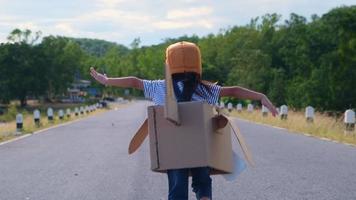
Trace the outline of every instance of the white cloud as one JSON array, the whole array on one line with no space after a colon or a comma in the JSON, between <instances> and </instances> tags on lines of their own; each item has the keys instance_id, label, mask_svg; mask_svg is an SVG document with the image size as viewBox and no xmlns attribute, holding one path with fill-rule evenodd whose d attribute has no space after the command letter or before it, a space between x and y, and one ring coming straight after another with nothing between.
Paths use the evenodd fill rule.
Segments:
<instances>
[{"instance_id":1,"label":"white cloud","mask_svg":"<svg viewBox=\"0 0 356 200\"><path fill-rule=\"evenodd\" d=\"M205 6L206 7L195 7L183 9L176 9L168 11L167 18L168 19L172 19L189 18L205 16L208 16L212 14L214 8Z\"/></svg>"},{"instance_id":2,"label":"white cloud","mask_svg":"<svg viewBox=\"0 0 356 200\"><path fill-rule=\"evenodd\" d=\"M118 39L117 42L128 44L135 37L139 37L143 38L148 34L157 33L157 41L166 37L165 32L172 30L191 28L199 28L200 30L211 30L214 26L217 19L212 15L213 9L207 5L201 6L196 4L200 0L181 0L173 2L140 0L95 0L89 10L78 10L79 12L70 11L70 15L64 10L58 13L63 16L54 15L49 11L48 13L44 12L44 17L36 16L29 16L25 22L22 13L7 16L6 20L0 22L0 26L9 27L11 23L13 28L20 27L28 27L34 31L41 30L44 36L49 34L76 37L89 37L113 40ZM62 7L67 8L69 3L64 0Z\"/></svg>"},{"instance_id":3,"label":"white cloud","mask_svg":"<svg viewBox=\"0 0 356 200\"><path fill-rule=\"evenodd\" d=\"M151 18L150 15L142 14L144 13L134 12L129 12L120 10L112 9L107 9L103 10L100 10L91 14L90 14L78 17L87 20L109 20L117 22L128 23L134 25L134 23L146 23Z\"/></svg>"},{"instance_id":4,"label":"white cloud","mask_svg":"<svg viewBox=\"0 0 356 200\"><path fill-rule=\"evenodd\" d=\"M191 27L193 24L190 22L184 22L168 21L160 21L153 23L154 27L158 28L159 29L171 29L186 28Z\"/></svg>"},{"instance_id":5,"label":"white cloud","mask_svg":"<svg viewBox=\"0 0 356 200\"><path fill-rule=\"evenodd\" d=\"M321 14L336 6L344 4L349 5L353 5L352 0L329 0L325 1L319 0L247 0L224 0L220 1L206 0L177 0L173 1L153 0L95 0L88 2L84 0L63 0L59 2L54 1L38 0L34 1L28 0L4 0L0 0L1 4L0 11L0 41L4 40L8 34L15 28L27 28L33 31L42 31L44 36L50 34L77 37L88 37L105 39L121 43L128 44L136 37L141 37L142 42L151 43L159 42L161 38L174 37L178 37L184 34L190 35L195 34L202 36L211 33L218 32L219 29L228 27L232 25L244 25L249 22L251 18L259 16L268 13L277 12L288 18L290 12L295 12L307 17L314 13ZM145 40L149 37L149 41Z\"/></svg>"},{"instance_id":6,"label":"white cloud","mask_svg":"<svg viewBox=\"0 0 356 200\"><path fill-rule=\"evenodd\" d=\"M72 35L76 32L78 32L72 27L71 23L67 23L63 22L65 23L57 23L54 27L56 31L63 33L66 35Z\"/></svg>"},{"instance_id":7,"label":"white cloud","mask_svg":"<svg viewBox=\"0 0 356 200\"><path fill-rule=\"evenodd\" d=\"M176 21L164 20L162 21L158 21L153 23L153 25L155 28L164 30L165 29L173 29L190 28L205 28L210 29L213 27L213 23L212 22L207 20L189 21Z\"/></svg>"},{"instance_id":8,"label":"white cloud","mask_svg":"<svg viewBox=\"0 0 356 200\"><path fill-rule=\"evenodd\" d=\"M97 5L105 7L114 7L121 3L125 2L125 0L97 0Z\"/></svg>"},{"instance_id":9,"label":"white cloud","mask_svg":"<svg viewBox=\"0 0 356 200\"><path fill-rule=\"evenodd\" d=\"M135 12L130 12L114 9L103 9L89 14L85 14L77 17L72 21L73 24L77 24L80 26L84 26L88 27L92 24L98 24L100 23L109 26L104 29L112 29L113 31L128 32L138 32L142 33L146 32L152 28L151 24L154 19L149 15L143 13ZM102 32L101 30L97 30L97 32Z\"/></svg>"},{"instance_id":10,"label":"white cloud","mask_svg":"<svg viewBox=\"0 0 356 200\"><path fill-rule=\"evenodd\" d=\"M27 22L23 23L19 23L18 26L20 29L24 29L37 30L39 29L39 25L37 23L33 22Z\"/></svg>"},{"instance_id":11,"label":"white cloud","mask_svg":"<svg viewBox=\"0 0 356 200\"><path fill-rule=\"evenodd\" d=\"M180 0L183 2L188 3L192 3L200 1L198 0Z\"/></svg>"}]
</instances>

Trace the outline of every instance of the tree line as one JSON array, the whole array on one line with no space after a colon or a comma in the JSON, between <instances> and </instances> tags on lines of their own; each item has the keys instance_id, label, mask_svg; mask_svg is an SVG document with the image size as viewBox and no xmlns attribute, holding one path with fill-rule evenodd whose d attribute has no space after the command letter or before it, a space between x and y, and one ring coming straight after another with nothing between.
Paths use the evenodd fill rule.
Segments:
<instances>
[{"instance_id":1,"label":"tree line","mask_svg":"<svg viewBox=\"0 0 356 200\"><path fill-rule=\"evenodd\" d=\"M24 104L28 96L50 99L63 94L72 82L76 73L81 74L83 78L90 79L88 72L90 66L96 66L99 71L111 76L136 76L146 79L162 79L164 72L165 49L169 45L177 41L185 40L197 43L202 52L203 70L203 79L223 85L239 85L267 94L276 105L286 104L297 109L312 105L319 110L340 111L356 106L356 6L344 6L333 9L321 16L313 15L309 20L305 17L292 13L287 20L282 22L280 14L269 14L251 19L249 24L242 26L234 26L203 37L194 36L184 36L177 38L168 38L156 45L142 46L139 38L135 39L129 47L101 40L72 38L56 36L44 37L40 43L38 37L39 33L33 33L28 30L22 31L16 28L9 36L9 42L0 45L0 98L2 102L8 102L13 99L19 99ZM93 85L109 93L122 92L115 88L103 87L93 82Z\"/></svg>"}]
</instances>

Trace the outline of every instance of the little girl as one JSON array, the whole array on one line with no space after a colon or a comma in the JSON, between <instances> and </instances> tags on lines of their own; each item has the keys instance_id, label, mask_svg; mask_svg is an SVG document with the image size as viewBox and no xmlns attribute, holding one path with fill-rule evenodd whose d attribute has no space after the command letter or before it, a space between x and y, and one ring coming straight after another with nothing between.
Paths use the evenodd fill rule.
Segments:
<instances>
[{"instance_id":1,"label":"little girl","mask_svg":"<svg viewBox=\"0 0 356 200\"><path fill-rule=\"evenodd\" d=\"M179 42L169 46L166 51L166 58L165 63L167 72L172 76L173 88L175 96L178 102L191 101L204 101L210 104L215 105L218 101L220 97L226 96L235 97L241 99L260 100L262 104L270 110L274 117L277 113L276 109L265 95L238 86L226 87L222 87L202 80L202 70L200 50L195 44L188 42ZM167 170L169 189L168 200L188 200L188 188L189 172L192 176L192 186L198 200L207 200L212 199L212 186L209 167L200 167L196 168L176 169ZM164 105L165 101L165 80L143 80L136 77L109 78L105 75L99 73L92 67L91 72L92 77L102 84L120 87L129 87L143 90L145 97L150 99L157 105Z\"/></svg>"}]
</instances>

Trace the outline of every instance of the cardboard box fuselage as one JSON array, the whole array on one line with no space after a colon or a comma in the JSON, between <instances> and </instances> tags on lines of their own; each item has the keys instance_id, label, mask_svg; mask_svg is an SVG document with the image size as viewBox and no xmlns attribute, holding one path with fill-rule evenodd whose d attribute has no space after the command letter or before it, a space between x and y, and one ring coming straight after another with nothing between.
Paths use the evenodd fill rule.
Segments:
<instances>
[{"instance_id":1,"label":"cardboard box fuselage","mask_svg":"<svg viewBox=\"0 0 356 200\"><path fill-rule=\"evenodd\" d=\"M232 173L233 169L231 137L231 130L229 125L217 130L213 130L213 122L212 118L217 114L214 111L214 107L202 102L183 102L178 104L180 120L182 124L178 126L164 118L164 106L152 106L148 107L148 120L151 166L151 170L158 172L164 172L168 169L192 168L199 167L203 167L207 166L212 168L211 174L221 174Z\"/></svg>"}]
</instances>

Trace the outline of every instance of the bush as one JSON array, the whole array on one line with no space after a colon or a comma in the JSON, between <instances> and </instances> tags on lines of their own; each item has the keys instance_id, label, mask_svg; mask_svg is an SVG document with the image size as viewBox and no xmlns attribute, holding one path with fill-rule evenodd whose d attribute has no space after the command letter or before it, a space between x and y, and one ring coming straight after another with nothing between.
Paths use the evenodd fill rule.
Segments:
<instances>
[{"instance_id":1,"label":"bush","mask_svg":"<svg viewBox=\"0 0 356 200\"><path fill-rule=\"evenodd\" d=\"M16 116L18 112L17 107L16 109L16 105L12 104L8 107L7 111L5 111L3 115L0 116L0 121L4 122L8 122L14 120L15 120Z\"/></svg>"}]
</instances>

